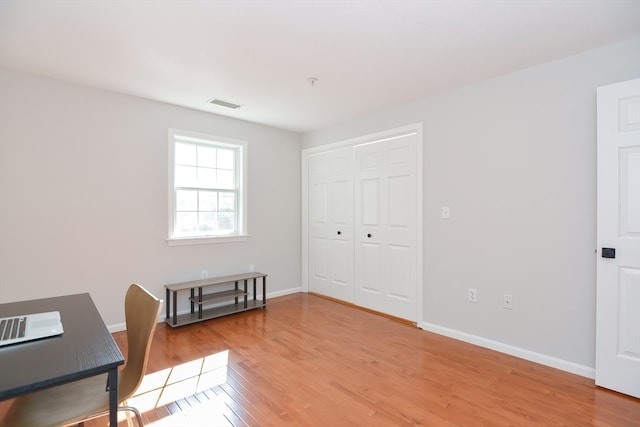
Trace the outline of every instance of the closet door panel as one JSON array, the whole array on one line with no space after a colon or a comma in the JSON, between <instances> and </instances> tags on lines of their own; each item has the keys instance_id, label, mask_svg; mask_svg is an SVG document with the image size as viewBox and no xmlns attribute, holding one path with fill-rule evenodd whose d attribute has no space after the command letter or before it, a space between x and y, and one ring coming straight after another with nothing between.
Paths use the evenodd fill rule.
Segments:
<instances>
[{"instance_id":1,"label":"closet door panel","mask_svg":"<svg viewBox=\"0 0 640 427\"><path fill-rule=\"evenodd\" d=\"M310 256L311 262L310 271L312 279L319 280L327 280L328 278L327 246L327 239L315 237L311 241Z\"/></svg>"},{"instance_id":2,"label":"closet door panel","mask_svg":"<svg viewBox=\"0 0 640 427\"><path fill-rule=\"evenodd\" d=\"M399 299L407 302L412 296L412 287L410 271L411 267L411 247L407 246L389 245L387 256L386 255L388 276L393 278L393 284L387 291L387 295L391 298Z\"/></svg>"},{"instance_id":3,"label":"closet door panel","mask_svg":"<svg viewBox=\"0 0 640 427\"><path fill-rule=\"evenodd\" d=\"M352 148L347 148L309 156L309 193L309 246L308 250L309 290L321 294L353 303L353 207Z\"/></svg>"},{"instance_id":4,"label":"closet door panel","mask_svg":"<svg viewBox=\"0 0 640 427\"><path fill-rule=\"evenodd\" d=\"M378 269L369 269L368 266L373 265L378 265L382 262L381 249L379 244L365 242L360 245L361 268L357 273L358 279L360 283L360 291L366 293L371 293L379 296L381 292L381 278Z\"/></svg>"},{"instance_id":5,"label":"closet door panel","mask_svg":"<svg viewBox=\"0 0 640 427\"><path fill-rule=\"evenodd\" d=\"M355 304L402 318L415 321L417 304L415 288L417 212L415 199L416 189L416 153L417 135L411 134L356 146L354 151L355 161L354 179L355 183L355 243L356 247ZM376 256L372 256L374 246Z\"/></svg>"}]
</instances>

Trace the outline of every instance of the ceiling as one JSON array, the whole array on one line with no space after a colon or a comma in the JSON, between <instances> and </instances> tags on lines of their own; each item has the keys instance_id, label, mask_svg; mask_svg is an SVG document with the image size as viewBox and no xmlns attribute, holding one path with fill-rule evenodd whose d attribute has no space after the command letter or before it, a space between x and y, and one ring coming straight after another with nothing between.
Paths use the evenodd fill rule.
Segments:
<instances>
[{"instance_id":1,"label":"ceiling","mask_svg":"<svg viewBox=\"0 0 640 427\"><path fill-rule=\"evenodd\" d=\"M631 37L640 37L640 0L228 0L130 0L126 1L28 0L0 0L0 66L247 120L298 132L310 131L344 121L384 107L405 103L450 89ZM235 110L206 103L213 97L243 106ZM307 80L312 77L319 79L314 86Z\"/></svg>"}]
</instances>

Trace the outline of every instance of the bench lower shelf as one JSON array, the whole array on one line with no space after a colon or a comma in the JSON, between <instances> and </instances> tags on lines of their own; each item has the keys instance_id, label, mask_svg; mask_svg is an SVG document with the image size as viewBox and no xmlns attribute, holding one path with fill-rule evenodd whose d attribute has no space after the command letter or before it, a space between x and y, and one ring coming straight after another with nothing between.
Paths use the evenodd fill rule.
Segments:
<instances>
[{"instance_id":1,"label":"bench lower shelf","mask_svg":"<svg viewBox=\"0 0 640 427\"><path fill-rule=\"evenodd\" d=\"M246 309L244 306L244 301L241 301L237 304L232 304L205 309L202 310L202 318L199 318L198 312L181 314L177 316L175 325L173 324L173 317L164 320L165 322L171 326L180 326L204 321L210 319L221 317L228 315L266 307L266 305L262 301L254 300L248 300Z\"/></svg>"}]
</instances>

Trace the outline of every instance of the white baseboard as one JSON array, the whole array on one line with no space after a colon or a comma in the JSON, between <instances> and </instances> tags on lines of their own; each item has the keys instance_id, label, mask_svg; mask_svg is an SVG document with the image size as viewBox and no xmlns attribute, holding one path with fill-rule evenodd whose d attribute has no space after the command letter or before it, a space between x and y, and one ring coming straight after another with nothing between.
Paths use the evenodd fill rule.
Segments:
<instances>
[{"instance_id":1,"label":"white baseboard","mask_svg":"<svg viewBox=\"0 0 640 427\"><path fill-rule=\"evenodd\" d=\"M267 307L270 298L278 297L296 293L302 292L302 287L291 288L271 293L267 292ZM110 333L118 332L126 330L126 323L120 323L107 326ZM163 309L158 319L158 323L165 321L165 313L164 309ZM184 314L189 312L189 309L185 309L178 311L178 315ZM258 299L262 299L262 294L257 294Z\"/></svg>"},{"instance_id":2,"label":"white baseboard","mask_svg":"<svg viewBox=\"0 0 640 427\"><path fill-rule=\"evenodd\" d=\"M108 325L107 328L110 333L118 332L126 330L126 324L124 323L120 323L116 324Z\"/></svg>"},{"instance_id":3,"label":"white baseboard","mask_svg":"<svg viewBox=\"0 0 640 427\"><path fill-rule=\"evenodd\" d=\"M303 287L299 286L295 288L291 288L271 293L267 292L267 305L270 298L279 297L291 294L303 292L302 288Z\"/></svg>"},{"instance_id":4,"label":"white baseboard","mask_svg":"<svg viewBox=\"0 0 640 427\"><path fill-rule=\"evenodd\" d=\"M517 347L489 339L448 328L425 322L419 325L422 329L475 345L507 354L544 365L592 379L595 379L595 369L593 368L539 353Z\"/></svg>"}]
</instances>

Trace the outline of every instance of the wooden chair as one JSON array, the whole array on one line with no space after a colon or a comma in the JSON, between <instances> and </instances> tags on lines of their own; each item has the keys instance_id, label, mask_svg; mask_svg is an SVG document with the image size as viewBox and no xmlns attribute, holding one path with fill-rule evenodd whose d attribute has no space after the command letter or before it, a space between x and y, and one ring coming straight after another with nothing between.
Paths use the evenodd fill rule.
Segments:
<instances>
[{"instance_id":1,"label":"wooden chair","mask_svg":"<svg viewBox=\"0 0 640 427\"><path fill-rule=\"evenodd\" d=\"M15 399L5 416L0 422L1 427L52 427L79 423L108 414L108 394L105 390L106 386L106 375L99 375L26 395ZM148 356L162 302L137 284L131 284L125 298L125 311L127 331L128 353L125 365L118 375L118 402L121 404L131 397L141 383L147 366ZM128 406L119 406L118 410L128 410L134 412L139 426L144 426L138 409Z\"/></svg>"}]
</instances>

